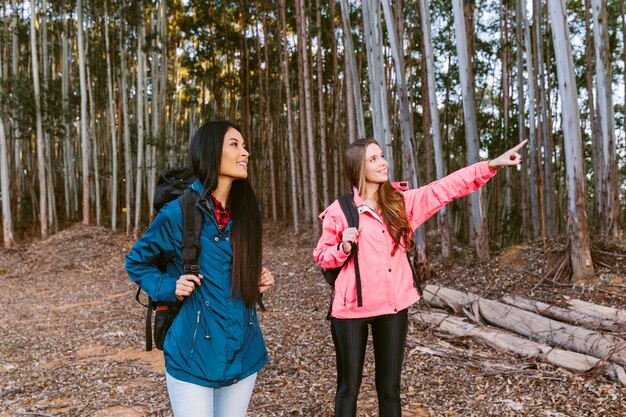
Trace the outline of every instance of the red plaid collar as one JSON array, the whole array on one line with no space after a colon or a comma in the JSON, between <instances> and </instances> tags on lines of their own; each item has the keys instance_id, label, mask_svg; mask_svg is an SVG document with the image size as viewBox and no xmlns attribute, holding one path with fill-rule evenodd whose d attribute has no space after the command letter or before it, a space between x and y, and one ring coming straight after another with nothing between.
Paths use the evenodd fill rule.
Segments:
<instances>
[{"instance_id":1,"label":"red plaid collar","mask_svg":"<svg viewBox=\"0 0 626 417\"><path fill-rule=\"evenodd\" d=\"M230 209L224 208L220 201L216 199L212 194L211 196L214 206L214 214L220 231L223 231L226 227L230 218L231 213Z\"/></svg>"}]
</instances>

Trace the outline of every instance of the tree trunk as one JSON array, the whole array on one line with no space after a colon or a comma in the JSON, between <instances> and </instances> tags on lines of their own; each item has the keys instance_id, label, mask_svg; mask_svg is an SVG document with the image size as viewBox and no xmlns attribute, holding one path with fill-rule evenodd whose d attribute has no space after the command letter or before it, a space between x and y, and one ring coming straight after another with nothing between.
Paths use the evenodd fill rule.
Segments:
<instances>
[{"instance_id":1,"label":"tree trunk","mask_svg":"<svg viewBox=\"0 0 626 417\"><path fill-rule=\"evenodd\" d=\"M358 73L355 53L353 43L348 0L341 0L341 8L343 32L344 52L345 67L349 68L349 77L347 81L352 87L354 109L356 113L356 126L358 130L358 135L357 139L361 138L365 138L365 126L362 105L360 86L360 79ZM353 116L350 113L348 120ZM346 69L346 74L348 73Z\"/></svg>"},{"instance_id":2,"label":"tree trunk","mask_svg":"<svg viewBox=\"0 0 626 417\"><path fill-rule=\"evenodd\" d=\"M411 121L409 102L406 91L405 72L404 62L402 58L404 53L397 38L397 32L389 0L383 0L382 2L389 40L395 68L395 77L400 103L401 134L403 147L402 164L404 178L408 180L413 187L418 187L417 165L415 159L416 153L413 148L413 129Z\"/></svg>"},{"instance_id":3,"label":"tree trunk","mask_svg":"<svg viewBox=\"0 0 626 417\"><path fill-rule=\"evenodd\" d=\"M81 145L82 177L82 188L83 224L89 224L90 220L89 183L89 160L90 150L88 133L87 128L88 119L87 112L87 94L85 66L85 58L83 34L83 11L82 0L77 0L77 33L79 68L80 92L81 101L80 106L80 123Z\"/></svg>"},{"instance_id":4,"label":"tree trunk","mask_svg":"<svg viewBox=\"0 0 626 417\"><path fill-rule=\"evenodd\" d=\"M431 37L431 30L430 13L428 0L420 0L420 10L424 50L424 63L426 67L428 96L431 120L431 126L433 142L436 178L441 179L446 175L446 171L443 159L443 152L442 141L439 122L439 116L436 93L436 87L433 52ZM448 219L449 214L446 206L438 212L438 223L441 236L441 255L446 258L450 255L450 227Z\"/></svg>"},{"instance_id":5,"label":"tree trunk","mask_svg":"<svg viewBox=\"0 0 626 417\"><path fill-rule=\"evenodd\" d=\"M569 307L574 310L581 313L586 314L599 319L612 321L622 325L626 325L626 311L611 307L602 306L576 299L566 301Z\"/></svg>"},{"instance_id":6,"label":"tree trunk","mask_svg":"<svg viewBox=\"0 0 626 417\"><path fill-rule=\"evenodd\" d=\"M562 368L577 372L587 372L595 369L602 360L591 356L555 348L547 344L536 342L515 336L493 328L473 325L459 318L442 313L423 311L419 311L412 316L421 322L436 326L440 330L461 338L472 337L484 342L489 346L510 351L523 356L535 358ZM626 385L626 371L619 365L604 362L604 372L610 379L620 381L622 385Z\"/></svg>"},{"instance_id":7,"label":"tree trunk","mask_svg":"<svg viewBox=\"0 0 626 417\"><path fill-rule=\"evenodd\" d=\"M601 317L595 317L584 312L559 307L534 300L529 299L522 296L507 296L501 299L505 303L522 309L528 311L536 313L549 318L568 323L598 330L613 332L618 332L625 329L614 321ZM592 306L599 307L595 305L591 304ZM577 301L575 300L567 300L570 301Z\"/></svg>"},{"instance_id":8,"label":"tree trunk","mask_svg":"<svg viewBox=\"0 0 626 417\"><path fill-rule=\"evenodd\" d=\"M465 20L463 13L463 0L453 0L456 40L463 101L463 106L468 163L472 164L479 161L479 153L478 132L476 118L476 109L472 82L473 78L468 53L468 47L466 35ZM486 261L490 258L488 242L489 242L485 215L480 190L470 195L470 206L473 230L472 230L477 258L481 261Z\"/></svg>"},{"instance_id":9,"label":"tree trunk","mask_svg":"<svg viewBox=\"0 0 626 417\"><path fill-rule=\"evenodd\" d=\"M0 114L0 194L2 197L2 209L3 231L3 242L5 248L13 247L15 243L13 235L13 228L10 202L11 203L9 188L9 180L8 154L5 127L3 118Z\"/></svg>"},{"instance_id":10,"label":"tree trunk","mask_svg":"<svg viewBox=\"0 0 626 417\"><path fill-rule=\"evenodd\" d=\"M602 169L604 187L602 196L604 200L604 209L602 215L604 222L604 229L609 236L616 237L620 235L619 220L620 211L619 190L614 118L612 88L611 54L609 42L606 2L605 0L591 0L593 8L594 36L596 63L596 83L598 102L599 123L602 141L603 171Z\"/></svg>"},{"instance_id":11,"label":"tree trunk","mask_svg":"<svg viewBox=\"0 0 626 417\"><path fill-rule=\"evenodd\" d=\"M559 45L555 50L555 55L559 88L561 99L561 107L565 153L568 218L567 234L570 245L570 258L572 267L573 279L578 280L593 274L594 270L591 258L587 217L585 175L583 168L582 144L580 126L580 120L575 76L567 23L566 3L562 0L548 2L554 45Z\"/></svg>"},{"instance_id":12,"label":"tree trunk","mask_svg":"<svg viewBox=\"0 0 626 417\"><path fill-rule=\"evenodd\" d=\"M22 210L18 209L22 206L22 197L24 193L24 170L22 169L23 161L21 157L22 151L22 135L17 120L18 108L11 108L11 118L14 122L13 131L14 143L14 166L16 167L15 178L17 195L15 197L17 210L15 215L19 223ZM19 61L18 30L18 12L16 0L11 0L12 20L12 52L11 75L16 81L19 77L19 69L18 65Z\"/></svg>"},{"instance_id":13,"label":"tree trunk","mask_svg":"<svg viewBox=\"0 0 626 417\"><path fill-rule=\"evenodd\" d=\"M131 209L132 205L131 198L131 192L133 183L132 178L132 164L130 136L130 129L127 86L126 61L124 39L124 26L122 23L119 33L119 40L120 58L121 66L120 70L121 82L122 106L123 130L124 155L125 197L124 205L125 219L125 230L127 235L130 235L131 229ZM123 11L124 5L123 1L121 8Z\"/></svg>"},{"instance_id":14,"label":"tree trunk","mask_svg":"<svg viewBox=\"0 0 626 417\"><path fill-rule=\"evenodd\" d=\"M104 20L105 36L106 54L107 76L107 88L109 101L108 106L108 114L111 138L111 176L112 174L111 183L111 230L116 232L117 220L117 201L118 183L117 179L118 171L117 162L118 156L114 105L115 99L113 93L113 83L111 67L109 36L109 29L108 31L109 22L107 6L109 1L105 1Z\"/></svg>"},{"instance_id":15,"label":"tree trunk","mask_svg":"<svg viewBox=\"0 0 626 417\"><path fill-rule=\"evenodd\" d=\"M283 53L283 58L281 62L282 75L286 92L287 126L289 153L291 197L294 231L297 235L299 232L299 216L297 196L298 194L296 179L296 169L295 144L292 108L292 98L289 71L288 62L289 53L288 48L288 41L286 31L286 23L285 0L280 0L280 13L281 45Z\"/></svg>"},{"instance_id":16,"label":"tree trunk","mask_svg":"<svg viewBox=\"0 0 626 417\"><path fill-rule=\"evenodd\" d=\"M538 239L541 234L540 217L540 213L538 199L538 178L537 159L538 151L536 131L536 126L535 109L536 105L535 100L535 92L533 58L531 46L531 37L527 17L525 12L526 8L524 7L521 18L521 22L523 22L527 74L529 119L529 143L530 177L529 190L531 205L532 233L533 239Z\"/></svg>"},{"instance_id":17,"label":"tree trunk","mask_svg":"<svg viewBox=\"0 0 626 417\"><path fill-rule=\"evenodd\" d=\"M143 42L145 34L144 22L141 17L137 35L137 84L136 97L137 115L136 113L138 143L137 148L136 184L135 201L135 216L134 235L136 238L139 234L142 196L142 189L144 170L144 101L143 97L144 91L144 67Z\"/></svg>"},{"instance_id":18,"label":"tree trunk","mask_svg":"<svg viewBox=\"0 0 626 417\"><path fill-rule=\"evenodd\" d=\"M508 305L492 300L479 297L474 294L468 294L451 289L432 285L428 285L424 290L424 299L429 305L439 308L451 307L455 311L463 310L475 321L485 321L493 325L510 330L529 338L549 342L576 352L583 353L601 359L608 357L612 361L623 366L626 365L626 351L619 351L619 347L624 342L617 338L580 327L571 325L554 320Z\"/></svg>"},{"instance_id":19,"label":"tree trunk","mask_svg":"<svg viewBox=\"0 0 626 417\"><path fill-rule=\"evenodd\" d=\"M554 179L552 173L552 144L551 133L549 128L550 122L548 116L548 112L546 94L546 86L544 73L543 44L542 15L542 4L541 0L535 0L533 14L535 21L537 56L538 63L537 68L540 103L540 123L543 140L544 158L543 156L544 176L545 216L545 232L547 237L551 237L555 234L554 223L554 204L553 200L554 188Z\"/></svg>"},{"instance_id":20,"label":"tree trunk","mask_svg":"<svg viewBox=\"0 0 626 417\"><path fill-rule=\"evenodd\" d=\"M321 13L322 6L320 0L316 0L316 15L317 37L317 47L316 55L318 99L319 113L319 126L321 174L321 186L322 190L321 194L323 207L327 207L329 204L328 165L328 158L326 130L326 119L324 86L323 77L323 60L322 53L323 45L321 24L322 26Z\"/></svg>"},{"instance_id":21,"label":"tree trunk","mask_svg":"<svg viewBox=\"0 0 626 417\"><path fill-rule=\"evenodd\" d=\"M36 1L31 1L30 32L30 44L31 48L33 85L34 90L36 121L36 131L37 159L39 186L39 216L41 237L45 239L48 235L47 190L46 192L47 184L45 168L45 146L44 142L39 78L39 65L37 49L36 20L37 18Z\"/></svg>"},{"instance_id":22,"label":"tree trunk","mask_svg":"<svg viewBox=\"0 0 626 417\"><path fill-rule=\"evenodd\" d=\"M370 0L365 0L362 2L363 10L363 22L368 64L368 72L370 84L370 97L372 118L374 135L375 139L379 141L382 149L389 164L389 178L392 182L395 178L395 163L391 138L386 81L382 51L383 47L382 34L380 23L380 6L378 1Z\"/></svg>"},{"instance_id":23,"label":"tree trunk","mask_svg":"<svg viewBox=\"0 0 626 417\"><path fill-rule=\"evenodd\" d=\"M603 217L604 189L603 179L604 180L602 156L602 140L600 136L598 120L596 118L594 101L596 97L594 93L593 82L593 54L594 46L591 31L590 0L585 0L585 77L587 93L587 103L589 114L589 120L592 144L592 156L594 172L594 217L597 231L601 233L605 233L604 225L606 223L600 219Z\"/></svg>"},{"instance_id":24,"label":"tree trunk","mask_svg":"<svg viewBox=\"0 0 626 417\"><path fill-rule=\"evenodd\" d=\"M525 101L524 86L525 84L523 72L523 32L525 17L522 11L522 1L516 1L516 38L517 50L516 54L518 97L518 131L519 137L518 141L521 142L526 139L525 112ZM522 164L521 168L520 203L522 218L522 223L521 234L522 240L530 240L531 223L529 215L528 202L528 176L526 167Z\"/></svg>"},{"instance_id":25,"label":"tree trunk","mask_svg":"<svg viewBox=\"0 0 626 417\"><path fill-rule=\"evenodd\" d=\"M318 194L315 161L315 150L313 132L313 115L311 91L311 81L309 55L306 34L306 29L307 25L306 21L305 4L304 0L299 0L298 12L299 18L300 47L301 51L303 69L304 89L304 99L306 122L306 134L308 150L308 168L309 184L311 195L311 209L310 218L313 224L314 235L318 235L320 231L320 223L318 220Z\"/></svg>"}]
</instances>

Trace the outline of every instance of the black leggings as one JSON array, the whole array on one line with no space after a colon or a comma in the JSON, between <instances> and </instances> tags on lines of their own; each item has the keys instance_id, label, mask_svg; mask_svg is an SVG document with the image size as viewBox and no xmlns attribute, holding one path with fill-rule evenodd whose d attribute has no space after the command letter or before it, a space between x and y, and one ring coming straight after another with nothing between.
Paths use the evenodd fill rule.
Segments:
<instances>
[{"instance_id":1,"label":"black leggings","mask_svg":"<svg viewBox=\"0 0 626 417\"><path fill-rule=\"evenodd\" d=\"M339 319L333 318L331 322L331 330L336 353L337 369L337 391L335 403L335 417L355 417L357 399L362 378L362 372L368 336L368 325L372 325L372 330L375 360L375 381L379 404L379 417L401 417L400 386L401 373L406 339L408 322L407 309L394 314L362 319Z\"/></svg>"}]
</instances>

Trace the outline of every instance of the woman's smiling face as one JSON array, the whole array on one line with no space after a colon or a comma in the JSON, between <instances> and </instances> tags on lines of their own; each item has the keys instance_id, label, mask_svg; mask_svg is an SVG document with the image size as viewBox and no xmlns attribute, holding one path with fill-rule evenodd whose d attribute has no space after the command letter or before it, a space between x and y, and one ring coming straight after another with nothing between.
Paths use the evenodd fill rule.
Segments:
<instances>
[{"instance_id":1,"label":"woman's smiling face","mask_svg":"<svg viewBox=\"0 0 626 417\"><path fill-rule=\"evenodd\" d=\"M369 183L381 184L388 181L388 162L384 159L384 155L380 147L376 144L369 144L366 149L365 177L365 181Z\"/></svg>"},{"instance_id":2,"label":"woman's smiling face","mask_svg":"<svg viewBox=\"0 0 626 417\"><path fill-rule=\"evenodd\" d=\"M245 148L245 143L241 134L239 131L233 128L229 128L226 133L224 138L222 152L219 174L219 176L228 178L232 180L246 179L248 175L248 161L249 153Z\"/></svg>"}]
</instances>

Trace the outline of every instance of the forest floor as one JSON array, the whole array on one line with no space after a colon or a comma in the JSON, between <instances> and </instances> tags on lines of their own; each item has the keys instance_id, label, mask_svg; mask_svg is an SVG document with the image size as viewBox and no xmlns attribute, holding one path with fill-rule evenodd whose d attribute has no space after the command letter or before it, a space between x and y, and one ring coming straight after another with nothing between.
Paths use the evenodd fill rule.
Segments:
<instances>
[{"instance_id":1,"label":"forest floor","mask_svg":"<svg viewBox=\"0 0 626 417\"><path fill-rule=\"evenodd\" d=\"M136 288L123 271L124 257L134 242L128 237L101 228L76 225L45 240L0 252L0 416L110 417L171 416L164 378L163 352L144 352L145 309L134 300ZM450 338L412 320L409 331L402 381L403 416L626 416L626 388L603 377L578 375L533 359L498 351L467 338ZM286 224L271 224L266 227L264 246L265 265L273 272L277 284L264 298L268 311L259 314L271 360L259 374L248 416L331 416L335 384L334 352L326 313L330 292L311 256L315 241L310 230L295 237ZM432 283L496 298L506 294L519 294L559 305L568 297L626 309L626 261L600 270L595 278L574 286L545 283L533 290L541 275L543 248L540 242L517 246L495 255L489 263L476 263L467 247L455 245L450 260L441 260L436 240L431 238ZM369 343L357 416L377 417L372 347ZM548 258L555 258L563 247L558 240L550 243ZM421 303L412 310L427 308Z\"/></svg>"}]
</instances>

